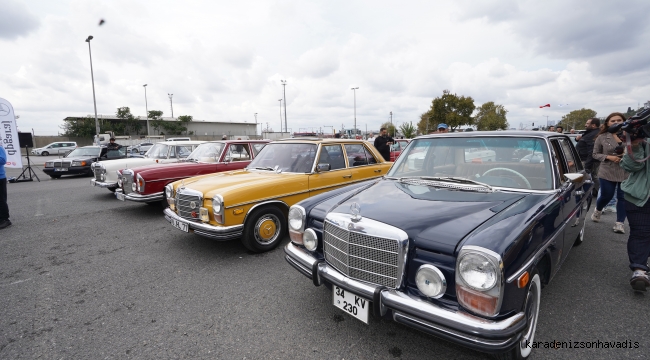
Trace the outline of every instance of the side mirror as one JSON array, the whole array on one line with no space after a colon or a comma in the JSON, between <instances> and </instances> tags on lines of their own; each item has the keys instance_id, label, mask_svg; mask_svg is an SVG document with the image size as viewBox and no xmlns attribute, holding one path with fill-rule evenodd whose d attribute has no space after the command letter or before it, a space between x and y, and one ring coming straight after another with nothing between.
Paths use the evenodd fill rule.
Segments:
<instances>
[{"instance_id":1,"label":"side mirror","mask_svg":"<svg viewBox=\"0 0 650 360\"><path fill-rule=\"evenodd\" d=\"M579 173L565 173L564 176L568 182L574 183L579 183L583 182L584 176L583 174Z\"/></svg>"},{"instance_id":2,"label":"side mirror","mask_svg":"<svg viewBox=\"0 0 650 360\"><path fill-rule=\"evenodd\" d=\"M317 166L317 172L330 171L331 167L329 163L319 163Z\"/></svg>"}]
</instances>

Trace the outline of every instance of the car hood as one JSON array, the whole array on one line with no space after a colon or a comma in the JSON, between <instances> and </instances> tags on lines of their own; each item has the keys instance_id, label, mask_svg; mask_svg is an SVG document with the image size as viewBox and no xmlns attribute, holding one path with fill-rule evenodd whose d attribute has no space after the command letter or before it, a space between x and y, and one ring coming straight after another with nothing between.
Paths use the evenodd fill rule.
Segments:
<instances>
[{"instance_id":1,"label":"car hood","mask_svg":"<svg viewBox=\"0 0 650 360\"><path fill-rule=\"evenodd\" d=\"M107 171L112 173L116 170L129 169L136 167L147 165L154 163L155 164L156 159L146 158L142 158L135 157L131 158L125 158L109 160L102 161L102 165Z\"/></svg>"},{"instance_id":2,"label":"car hood","mask_svg":"<svg viewBox=\"0 0 650 360\"><path fill-rule=\"evenodd\" d=\"M73 157L66 157L58 159L50 160L55 162L58 161L96 161L94 160L98 157L96 156L77 156Z\"/></svg>"},{"instance_id":3,"label":"car hood","mask_svg":"<svg viewBox=\"0 0 650 360\"><path fill-rule=\"evenodd\" d=\"M468 191L458 191L428 186L401 183L396 180L385 179L351 197L331 210L339 213L350 214L350 206L354 203L360 204L360 213L362 217L372 219L401 229L407 233L412 245L427 250L453 255L458 244L474 229L526 195L506 192L484 193Z\"/></svg>"},{"instance_id":4,"label":"car hood","mask_svg":"<svg viewBox=\"0 0 650 360\"><path fill-rule=\"evenodd\" d=\"M140 175L144 180L158 179L162 177L169 178L176 178L185 177L203 174L207 171L216 170L218 164L214 163L209 164L207 163L181 162L179 163L174 163L160 164L160 163L137 167L133 169L134 173Z\"/></svg>"},{"instance_id":5,"label":"car hood","mask_svg":"<svg viewBox=\"0 0 650 360\"><path fill-rule=\"evenodd\" d=\"M222 195L227 206L231 206L235 204L277 197L303 191L308 191L308 181L309 175L305 174L291 173L278 173L271 171L257 171L237 170L195 177L183 180L180 183L176 182L174 186L180 186L202 192L207 200L217 194Z\"/></svg>"}]
</instances>

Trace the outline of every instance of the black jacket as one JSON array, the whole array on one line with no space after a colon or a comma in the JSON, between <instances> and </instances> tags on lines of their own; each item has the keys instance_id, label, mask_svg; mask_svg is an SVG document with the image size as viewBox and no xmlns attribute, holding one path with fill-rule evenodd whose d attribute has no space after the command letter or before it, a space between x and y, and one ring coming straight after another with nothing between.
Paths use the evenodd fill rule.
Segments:
<instances>
[{"instance_id":1,"label":"black jacket","mask_svg":"<svg viewBox=\"0 0 650 360\"><path fill-rule=\"evenodd\" d=\"M594 146L595 140L599 132L599 129L587 129L575 146L580 158L584 162L585 169L590 170L592 169L594 158L593 160L592 154Z\"/></svg>"},{"instance_id":2,"label":"black jacket","mask_svg":"<svg viewBox=\"0 0 650 360\"><path fill-rule=\"evenodd\" d=\"M390 145L387 145L387 142L394 142L393 138L389 136L383 137L384 136L379 136L375 139L374 144L375 148L376 148L385 160L386 161L390 161Z\"/></svg>"}]
</instances>

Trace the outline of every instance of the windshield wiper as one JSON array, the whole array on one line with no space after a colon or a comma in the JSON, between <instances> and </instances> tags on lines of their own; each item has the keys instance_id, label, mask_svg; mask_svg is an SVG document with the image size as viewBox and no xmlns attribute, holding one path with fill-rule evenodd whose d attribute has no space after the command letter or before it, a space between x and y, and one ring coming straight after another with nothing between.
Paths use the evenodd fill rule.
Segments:
<instances>
[{"instance_id":1,"label":"windshield wiper","mask_svg":"<svg viewBox=\"0 0 650 360\"><path fill-rule=\"evenodd\" d=\"M439 181L459 183L472 184L482 186L493 192L493 188L489 185L484 183L469 179L461 177L439 177L421 176L416 177L402 177L398 179L401 183L403 179L404 180L416 180L414 179L423 180Z\"/></svg>"},{"instance_id":2,"label":"windshield wiper","mask_svg":"<svg viewBox=\"0 0 650 360\"><path fill-rule=\"evenodd\" d=\"M255 169L260 170L264 170L275 171L275 168L271 167L255 167Z\"/></svg>"}]
</instances>

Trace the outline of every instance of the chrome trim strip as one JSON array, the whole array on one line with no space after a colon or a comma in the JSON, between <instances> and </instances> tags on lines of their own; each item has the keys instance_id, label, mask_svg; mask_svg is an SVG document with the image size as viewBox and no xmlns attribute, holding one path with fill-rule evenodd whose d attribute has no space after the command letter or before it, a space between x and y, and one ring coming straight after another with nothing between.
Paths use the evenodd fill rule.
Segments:
<instances>
[{"instance_id":1,"label":"chrome trim strip","mask_svg":"<svg viewBox=\"0 0 650 360\"><path fill-rule=\"evenodd\" d=\"M91 185L96 186L94 187L106 188L117 187L117 182L106 182L96 181L96 179L91 179Z\"/></svg>"},{"instance_id":2,"label":"chrome trim strip","mask_svg":"<svg viewBox=\"0 0 650 360\"><path fill-rule=\"evenodd\" d=\"M506 279L507 283L511 283L528 269L533 263L539 259L544 252L557 238L561 234L565 228L570 219L564 222L556 231L555 233L550 236L549 240L541 246L539 250L514 273Z\"/></svg>"},{"instance_id":3,"label":"chrome trim strip","mask_svg":"<svg viewBox=\"0 0 650 360\"><path fill-rule=\"evenodd\" d=\"M177 221L188 224L188 228L194 230L195 234L220 240L229 240L234 238L241 237L243 230L243 225L225 226L217 226L189 221L179 216L168 207L164 211L165 219L171 223L171 219L177 220Z\"/></svg>"},{"instance_id":4,"label":"chrome trim strip","mask_svg":"<svg viewBox=\"0 0 650 360\"><path fill-rule=\"evenodd\" d=\"M125 199L128 200L138 202L151 202L160 201L164 200L164 196L163 192L159 192L151 194L145 195L134 193L125 194Z\"/></svg>"},{"instance_id":5,"label":"chrome trim strip","mask_svg":"<svg viewBox=\"0 0 650 360\"><path fill-rule=\"evenodd\" d=\"M273 200L289 196L297 195L305 193L307 193L311 190L307 190L305 191L295 192L277 196L254 200L255 201L250 201L236 204L226 207L226 209L235 208L233 207L243 206L260 202L261 201L265 202L269 202L269 200ZM284 203L285 202L279 201L280 202Z\"/></svg>"}]
</instances>

